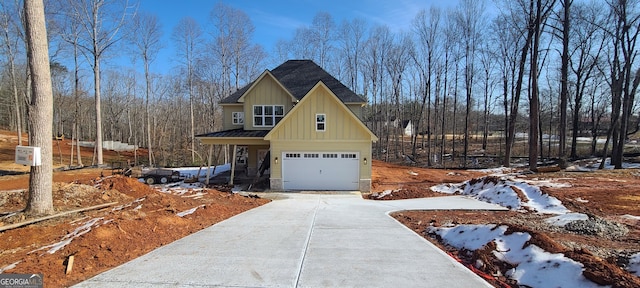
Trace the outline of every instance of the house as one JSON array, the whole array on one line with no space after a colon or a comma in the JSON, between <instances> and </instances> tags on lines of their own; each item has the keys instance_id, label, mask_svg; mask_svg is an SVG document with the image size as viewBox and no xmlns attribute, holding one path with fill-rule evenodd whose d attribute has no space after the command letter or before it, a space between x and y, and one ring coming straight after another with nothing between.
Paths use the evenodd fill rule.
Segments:
<instances>
[{"instance_id":1,"label":"house","mask_svg":"<svg viewBox=\"0 0 640 288\"><path fill-rule=\"evenodd\" d=\"M268 161L271 191L294 190L350 190L371 191L371 143L378 139L361 121L363 107L367 102L312 61L308 60L290 60L271 70L264 71L256 80L220 101L224 113L223 130L195 136L204 144L213 145L234 145L234 155L237 147L246 147L247 154L246 165L247 174L256 175L263 161Z\"/></svg>"},{"instance_id":2,"label":"house","mask_svg":"<svg viewBox=\"0 0 640 288\"><path fill-rule=\"evenodd\" d=\"M413 131L414 129L411 120L403 120L402 122L402 126L403 132L405 136L413 136Z\"/></svg>"}]
</instances>

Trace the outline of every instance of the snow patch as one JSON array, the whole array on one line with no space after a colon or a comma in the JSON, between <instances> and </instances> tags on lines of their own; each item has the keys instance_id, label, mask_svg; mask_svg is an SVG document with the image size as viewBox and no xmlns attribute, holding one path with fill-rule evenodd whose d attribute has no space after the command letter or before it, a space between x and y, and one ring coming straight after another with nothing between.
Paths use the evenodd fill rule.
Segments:
<instances>
[{"instance_id":1,"label":"snow patch","mask_svg":"<svg viewBox=\"0 0 640 288\"><path fill-rule=\"evenodd\" d=\"M15 262L8 265L4 267L0 268L0 274L7 270L14 269L22 260Z\"/></svg>"},{"instance_id":2,"label":"snow patch","mask_svg":"<svg viewBox=\"0 0 640 288\"><path fill-rule=\"evenodd\" d=\"M561 201L556 198L542 192L538 186L534 186L524 181L517 181L507 177L484 176L486 177L474 179L458 184L442 184L431 187L431 191L449 194L453 194L457 193L470 196L479 200L500 205L515 210L520 210L526 207L539 213L560 214L569 213L568 209L562 205ZM551 182L545 181L529 181L532 183L541 183L549 186Z\"/></svg>"},{"instance_id":3,"label":"snow patch","mask_svg":"<svg viewBox=\"0 0 640 288\"><path fill-rule=\"evenodd\" d=\"M620 216L623 218L634 220L640 220L640 216L636 216L627 214Z\"/></svg>"},{"instance_id":4,"label":"snow patch","mask_svg":"<svg viewBox=\"0 0 640 288\"><path fill-rule=\"evenodd\" d=\"M94 218L86 222L82 225L78 227L72 232L64 236L61 241L53 244L47 245L32 251L27 254L29 254L38 251L50 248L46 253L52 254L56 252L72 242L72 240L89 232L90 232L93 226L98 227L100 225L99 221L104 219L104 217L97 217L99 218Z\"/></svg>"},{"instance_id":5,"label":"snow patch","mask_svg":"<svg viewBox=\"0 0 640 288\"><path fill-rule=\"evenodd\" d=\"M547 252L535 245L527 245L531 237L528 233L518 232L505 235L508 226L484 225L459 225L451 228L433 227L426 228L428 232L439 235L445 243L459 249L478 250L492 241L496 243L496 248L492 253L500 260L516 266L516 267L507 271L506 276L518 281L518 284L530 287L600 287L586 278L582 274L583 265L561 254L555 254Z\"/></svg>"},{"instance_id":6,"label":"snow patch","mask_svg":"<svg viewBox=\"0 0 640 288\"><path fill-rule=\"evenodd\" d=\"M549 224L554 226L563 227L567 224L574 221L581 220L587 220L589 219L588 215L580 213L567 213L567 214L551 217L544 220Z\"/></svg>"},{"instance_id":7,"label":"snow patch","mask_svg":"<svg viewBox=\"0 0 640 288\"><path fill-rule=\"evenodd\" d=\"M629 260L629 264L627 268L627 271L634 274L639 277L640 277L640 252L631 256L631 257Z\"/></svg>"},{"instance_id":8,"label":"snow patch","mask_svg":"<svg viewBox=\"0 0 640 288\"><path fill-rule=\"evenodd\" d=\"M198 206L197 206L188 210L183 211L176 214L177 216L182 217L186 216L187 215L193 214L198 208L206 206L204 205L200 205Z\"/></svg>"},{"instance_id":9,"label":"snow patch","mask_svg":"<svg viewBox=\"0 0 640 288\"><path fill-rule=\"evenodd\" d=\"M386 197L384 196L392 195L393 192L396 192L400 190L385 190L381 192L372 193L374 194L371 195L377 199L380 199Z\"/></svg>"}]
</instances>

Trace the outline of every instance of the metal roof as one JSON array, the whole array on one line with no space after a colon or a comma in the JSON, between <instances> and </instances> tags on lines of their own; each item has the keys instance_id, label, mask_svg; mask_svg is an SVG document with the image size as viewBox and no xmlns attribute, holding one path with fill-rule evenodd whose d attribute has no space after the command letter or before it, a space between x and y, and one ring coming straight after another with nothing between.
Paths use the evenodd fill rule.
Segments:
<instances>
[{"instance_id":1,"label":"metal roof","mask_svg":"<svg viewBox=\"0 0 640 288\"><path fill-rule=\"evenodd\" d=\"M264 138L268 134L269 130L246 130L239 128L241 129L236 129L214 132L198 135L194 136L198 138L211 137L217 137L215 138L222 137L247 137Z\"/></svg>"}]
</instances>

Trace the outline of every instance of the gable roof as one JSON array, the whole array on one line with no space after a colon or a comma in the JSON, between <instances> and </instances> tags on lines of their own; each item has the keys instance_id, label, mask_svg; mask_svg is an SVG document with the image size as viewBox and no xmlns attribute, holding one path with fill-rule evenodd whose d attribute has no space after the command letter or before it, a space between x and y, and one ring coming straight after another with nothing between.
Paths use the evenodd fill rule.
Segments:
<instances>
[{"instance_id":1,"label":"gable roof","mask_svg":"<svg viewBox=\"0 0 640 288\"><path fill-rule=\"evenodd\" d=\"M342 111L351 117L354 122L370 136L371 141L377 141L378 137L351 111L341 100L330 90L328 86L321 81L320 81L310 89L307 94L312 94L315 89L323 88L328 90L329 94L337 103L339 107L341 107ZM292 108L292 110L285 114L284 118L280 121L265 135L264 140L271 140L274 134L279 130L281 126L285 125L284 123L288 122L292 115L295 115L294 111L298 109L302 109L303 105L305 105L307 99L312 97L305 97L304 99Z\"/></svg>"},{"instance_id":2,"label":"gable roof","mask_svg":"<svg viewBox=\"0 0 640 288\"><path fill-rule=\"evenodd\" d=\"M300 100L320 81L328 88L344 103L363 103L367 101L356 94L343 84L311 60L289 60L269 72L295 99ZM238 101L260 78L238 90L229 96L220 101L221 104L225 104L238 103Z\"/></svg>"},{"instance_id":3,"label":"gable roof","mask_svg":"<svg viewBox=\"0 0 640 288\"><path fill-rule=\"evenodd\" d=\"M237 102L244 102L244 98L260 81L266 77L269 77L273 79L277 84L279 86L292 98L294 98L294 99L291 100L295 100L295 99L293 95L289 92L287 88L282 85L269 70L265 70L257 79L248 85L247 84L244 88L243 86L244 91L236 101Z\"/></svg>"}]
</instances>

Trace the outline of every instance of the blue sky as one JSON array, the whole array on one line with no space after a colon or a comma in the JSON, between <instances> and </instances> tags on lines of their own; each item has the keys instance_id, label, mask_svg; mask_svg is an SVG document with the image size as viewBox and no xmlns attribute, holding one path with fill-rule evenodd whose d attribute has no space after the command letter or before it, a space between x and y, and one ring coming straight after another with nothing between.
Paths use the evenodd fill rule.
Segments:
<instances>
[{"instance_id":1,"label":"blue sky","mask_svg":"<svg viewBox=\"0 0 640 288\"><path fill-rule=\"evenodd\" d=\"M334 21L338 24L344 20L359 18L366 20L370 25L387 25L393 33L410 29L412 19L420 9L428 9L433 5L444 9L456 6L457 0L343 0L339 1L333 0L318 1L302 0L223 0L222 2L237 9L244 11L250 18L255 26L254 41L262 46L269 55L278 39L290 40L296 28L305 25L309 25L317 12L327 12L333 16ZM167 73L174 64L170 63L175 54L172 43L170 38L173 28L182 17L189 16L197 20L205 30L207 26L209 15L217 1L205 0L140 0L139 10L156 15L160 20L164 30L165 46L152 66L156 73Z\"/></svg>"}]
</instances>

